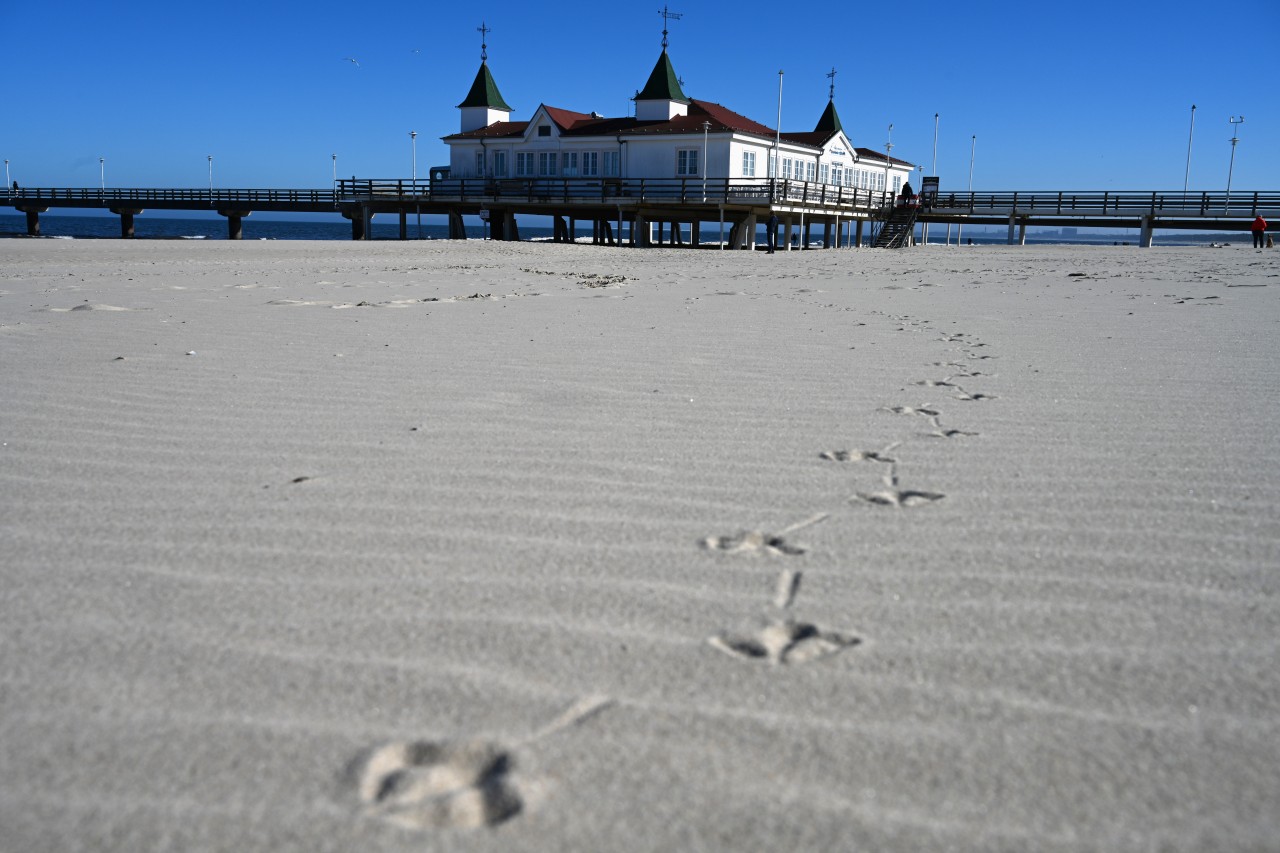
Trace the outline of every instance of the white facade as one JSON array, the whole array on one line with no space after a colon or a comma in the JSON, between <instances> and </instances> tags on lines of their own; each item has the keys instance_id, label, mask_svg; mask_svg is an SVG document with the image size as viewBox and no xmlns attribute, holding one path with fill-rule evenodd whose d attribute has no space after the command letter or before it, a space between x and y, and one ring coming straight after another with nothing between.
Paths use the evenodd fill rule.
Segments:
<instances>
[{"instance_id":1,"label":"white facade","mask_svg":"<svg viewBox=\"0 0 1280 853\"><path fill-rule=\"evenodd\" d=\"M716 104L676 98L638 100L635 118L612 119L540 106L527 123L508 122L509 112L484 106L463 107L460 133L444 138L450 149L450 178L503 178L740 179L778 179L874 191L897 190L911 176L912 165L866 149L858 150L839 126L830 132L782 133L780 141L774 132ZM704 120L712 125L709 131L699 129ZM730 124L750 126L745 131Z\"/></svg>"}]
</instances>

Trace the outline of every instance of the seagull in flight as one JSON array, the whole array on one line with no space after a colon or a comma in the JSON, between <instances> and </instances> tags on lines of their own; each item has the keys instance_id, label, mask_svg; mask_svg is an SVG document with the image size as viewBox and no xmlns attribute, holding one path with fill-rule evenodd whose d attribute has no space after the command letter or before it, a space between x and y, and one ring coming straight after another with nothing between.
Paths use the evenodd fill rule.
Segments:
<instances>
[{"instance_id":1,"label":"seagull in flight","mask_svg":"<svg viewBox=\"0 0 1280 853\"><path fill-rule=\"evenodd\" d=\"M357 68L360 67L359 63L356 58L346 57L343 61L349 61L354 64Z\"/></svg>"}]
</instances>

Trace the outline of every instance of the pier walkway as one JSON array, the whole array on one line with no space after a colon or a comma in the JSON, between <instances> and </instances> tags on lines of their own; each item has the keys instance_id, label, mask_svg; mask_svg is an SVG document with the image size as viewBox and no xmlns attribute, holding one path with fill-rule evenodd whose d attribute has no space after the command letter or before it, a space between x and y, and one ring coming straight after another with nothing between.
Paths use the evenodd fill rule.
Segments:
<instances>
[{"instance_id":1,"label":"pier walkway","mask_svg":"<svg viewBox=\"0 0 1280 853\"><path fill-rule=\"evenodd\" d=\"M445 214L451 238L465 238L463 216L479 216L495 239L518 239L517 215L551 216L557 240L574 240L578 222L590 222L595 243L623 244L624 226L630 226L626 244L642 247L667 242L684 246L684 226L688 226L691 245L701 244L701 226L718 223L721 247L751 248L757 226L775 213L783 223L780 245L790 248L794 234L808 247L814 226L821 227L823 247L862 246L864 225L891 220L896 202L888 194L863 189L776 179L559 178L391 179L344 179L327 189L6 188L1 203L26 214L28 235L39 236L39 214L54 208L106 209L120 216L122 238L134 236L134 217L148 210L207 210L227 217L229 239L241 239L244 219L255 211L333 213L351 220L353 239L366 239L374 216L385 214L399 217L401 239L406 239L409 214ZM916 223L1008 224L1010 244L1024 242L1027 226L1139 228L1141 245L1150 246L1154 229L1246 231L1255 216L1280 221L1280 192L1237 191L1232 193L1021 191L942 193L918 207Z\"/></svg>"}]
</instances>

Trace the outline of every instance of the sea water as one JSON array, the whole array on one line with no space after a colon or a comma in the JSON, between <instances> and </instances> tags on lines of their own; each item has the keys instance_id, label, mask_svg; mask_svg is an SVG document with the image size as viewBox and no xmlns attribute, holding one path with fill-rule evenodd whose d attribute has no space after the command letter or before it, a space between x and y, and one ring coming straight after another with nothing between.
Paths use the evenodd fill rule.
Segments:
<instances>
[{"instance_id":1,"label":"sea water","mask_svg":"<svg viewBox=\"0 0 1280 853\"><path fill-rule=\"evenodd\" d=\"M303 221L246 217L242 220L242 240L351 240L351 223L335 215L332 221L318 220ZM143 214L135 216L135 239L177 239L228 240L226 218L174 218ZM60 214L51 212L40 214L41 238L62 239L120 238L119 216L89 216ZM1138 244L1138 230L1081 229L1077 235L1066 236L1052 228L1040 233L1028 229L1027 244L1092 245ZM1157 246L1202 246L1212 243L1251 244L1248 232L1157 232L1154 240ZM1007 229L978 226L965 227L963 233L953 224L951 235L952 245L961 232L965 243L999 245L1007 243ZM407 237L415 239L447 239L447 224L424 221L420 228L413 214L407 220ZM385 214L373 221L371 238L375 240L399 240L399 217ZM26 237L26 215L0 213L0 237ZM519 224L522 239L544 240L553 237L552 227L529 224L528 217ZM465 224L468 238L481 239L487 236L487 230L476 217L470 217ZM947 241L947 225L934 223L929 228L929 244L939 245ZM576 233L579 239L591 237L591 223L579 220ZM719 229L703 226L702 233L705 242L715 241ZM816 244L822 240L822 228L815 225L810 235ZM757 233L757 243L764 243L762 229ZM868 229L864 238L869 242L872 234ZM536 219L549 222L545 216Z\"/></svg>"}]
</instances>

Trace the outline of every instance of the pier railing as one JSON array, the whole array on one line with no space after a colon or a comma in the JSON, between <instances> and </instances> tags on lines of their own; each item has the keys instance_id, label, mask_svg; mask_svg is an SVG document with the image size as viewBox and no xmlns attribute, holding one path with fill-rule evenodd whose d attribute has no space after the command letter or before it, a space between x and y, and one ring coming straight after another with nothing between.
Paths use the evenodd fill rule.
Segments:
<instances>
[{"instance_id":1,"label":"pier railing","mask_svg":"<svg viewBox=\"0 0 1280 853\"><path fill-rule=\"evenodd\" d=\"M924 211L948 215L971 215L1106 216L1139 216L1212 218L1216 217L1251 218L1261 214L1280 215L1280 192L1239 192L1235 193L1126 191L1081 192L1067 191L1019 191L1007 192L940 193Z\"/></svg>"},{"instance_id":2,"label":"pier railing","mask_svg":"<svg viewBox=\"0 0 1280 853\"><path fill-rule=\"evenodd\" d=\"M696 177L664 179L553 177L521 177L517 178L474 178L410 181L394 179L343 179L338 182L339 201L350 203L387 202L394 203L501 202L589 204L596 203L607 206L626 204L736 205L741 206L799 205L879 211L892 200L887 193L858 188L780 179L705 179Z\"/></svg>"},{"instance_id":3,"label":"pier railing","mask_svg":"<svg viewBox=\"0 0 1280 853\"><path fill-rule=\"evenodd\" d=\"M8 188L1 197L11 201L69 203L79 206L85 206L95 203L145 206L158 203L178 203L201 204L213 207L239 204L253 206L305 204L334 204L335 194L333 189L135 188L20 188L16 190Z\"/></svg>"}]
</instances>

